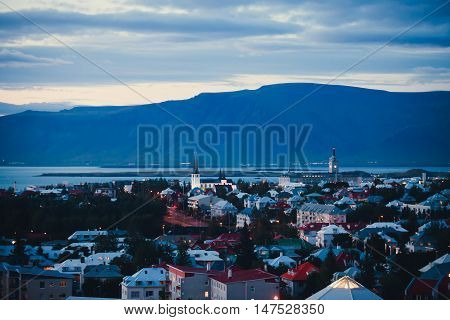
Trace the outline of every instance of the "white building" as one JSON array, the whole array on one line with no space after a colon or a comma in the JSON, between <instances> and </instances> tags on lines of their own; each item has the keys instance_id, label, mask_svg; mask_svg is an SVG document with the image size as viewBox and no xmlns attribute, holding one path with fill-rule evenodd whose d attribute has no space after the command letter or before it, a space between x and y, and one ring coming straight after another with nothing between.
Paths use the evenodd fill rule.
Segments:
<instances>
[{"instance_id":1,"label":"white building","mask_svg":"<svg viewBox=\"0 0 450 320\"><path fill-rule=\"evenodd\" d=\"M168 283L168 272L162 268L144 268L132 275L124 277L121 285L122 299L149 300L157 300L164 299Z\"/></svg>"},{"instance_id":2,"label":"white building","mask_svg":"<svg viewBox=\"0 0 450 320\"><path fill-rule=\"evenodd\" d=\"M229 268L228 272L223 272L216 274L210 276L211 282L211 299L216 300L268 300L279 299L279 284L278 277L274 275L258 269L233 271Z\"/></svg>"},{"instance_id":3,"label":"white building","mask_svg":"<svg viewBox=\"0 0 450 320\"><path fill-rule=\"evenodd\" d=\"M256 205L255 205L258 210L259 210L266 207L270 205L276 204L276 201L268 197L261 197L263 198L259 198L256 202Z\"/></svg>"},{"instance_id":4,"label":"white building","mask_svg":"<svg viewBox=\"0 0 450 320\"><path fill-rule=\"evenodd\" d=\"M246 208L240 212L236 217L236 228L238 229L243 228L246 223L248 227L251 224L252 220L253 213L253 209L251 208Z\"/></svg>"},{"instance_id":5,"label":"white building","mask_svg":"<svg viewBox=\"0 0 450 320\"><path fill-rule=\"evenodd\" d=\"M255 195L251 195L244 199L244 207L247 208L252 208L256 207L256 204L260 198L259 196Z\"/></svg>"},{"instance_id":6,"label":"white building","mask_svg":"<svg viewBox=\"0 0 450 320\"><path fill-rule=\"evenodd\" d=\"M326 205L310 203L306 203L298 208L297 217L297 226L301 227L307 224L314 223L346 223L346 214L344 211L333 205Z\"/></svg>"},{"instance_id":7,"label":"white building","mask_svg":"<svg viewBox=\"0 0 450 320\"><path fill-rule=\"evenodd\" d=\"M319 247L328 247L333 245L332 242L335 236L339 234L348 234L348 233L345 229L340 226L333 225L329 225L324 227L319 231L317 232L316 241L316 246Z\"/></svg>"},{"instance_id":8,"label":"white building","mask_svg":"<svg viewBox=\"0 0 450 320\"><path fill-rule=\"evenodd\" d=\"M197 265L200 265L208 268L214 263L222 263L224 259L220 259L219 252L215 251L210 251L198 249L199 250L188 249L190 250L187 250L188 255L194 260Z\"/></svg>"},{"instance_id":9,"label":"white building","mask_svg":"<svg viewBox=\"0 0 450 320\"><path fill-rule=\"evenodd\" d=\"M210 208L211 205L214 200L214 198L219 199L216 197L214 197L210 195L204 195L200 194L200 195L193 196L188 198L188 207L191 209L196 210L202 208Z\"/></svg>"},{"instance_id":10,"label":"white building","mask_svg":"<svg viewBox=\"0 0 450 320\"><path fill-rule=\"evenodd\" d=\"M230 215L234 215L237 213L237 209L234 205L229 202L225 200L221 200L211 206L211 217L219 217L224 216L230 214Z\"/></svg>"},{"instance_id":11,"label":"white building","mask_svg":"<svg viewBox=\"0 0 450 320\"><path fill-rule=\"evenodd\" d=\"M87 242L92 241L99 236L104 236L108 235L108 232L104 230L99 230L95 229L93 230L81 231L77 231L72 234L72 235L68 237L68 240L76 241L81 242Z\"/></svg>"},{"instance_id":12,"label":"white building","mask_svg":"<svg viewBox=\"0 0 450 320\"><path fill-rule=\"evenodd\" d=\"M339 168L338 161L336 157L336 150L334 147L332 150L332 154L330 158L329 159L329 167L328 172L331 174L336 174L339 172Z\"/></svg>"}]
</instances>

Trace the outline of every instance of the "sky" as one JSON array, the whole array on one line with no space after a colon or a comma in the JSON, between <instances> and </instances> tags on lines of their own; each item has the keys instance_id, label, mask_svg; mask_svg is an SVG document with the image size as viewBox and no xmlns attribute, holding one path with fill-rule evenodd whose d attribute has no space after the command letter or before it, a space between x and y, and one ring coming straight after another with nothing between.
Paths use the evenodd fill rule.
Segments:
<instances>
[{"instance_id":1,"label":"sky","mask_svg":"<svg viewBox=\"0 0 450 320\"><path fill-rule=\"evenodd\" d=\"M77 1L47 0L0 0L0 102L17 104L62 102L79 105L130 105L187 98L202 92L215 92L257 88L271 83L302 82L326 83L338 76L332 83L393 91L417 91L450 90L450 3L444 0L402 1L331 0L327 1L279 0L275 1L255 0L83 0Z\"/></svg>"}]
</instances>

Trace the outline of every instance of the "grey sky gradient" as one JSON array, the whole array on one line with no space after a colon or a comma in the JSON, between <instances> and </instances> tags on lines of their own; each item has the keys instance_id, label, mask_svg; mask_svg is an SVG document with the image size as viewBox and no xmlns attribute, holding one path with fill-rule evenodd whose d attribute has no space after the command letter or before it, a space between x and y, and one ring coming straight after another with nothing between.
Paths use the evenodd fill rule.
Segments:
<instances>
[{"instance_id":1,"label":"grey sky gradient","mask_svg":"<svg viewBox=\"0 0 450 320\"><path fill-rule=\"evenodd\" d=\"M141 0L37 1L1 0L28 17L121 79L141 90L150 99L156 101L189 97L201 91L219 91L253 88L269 83L303 81L324 83L363 56L427 14L446 1L367 1L363 0L299 1L290 0L274 1L233 0L223 1L191 0L147 1ZM109 77L89 64L21 17L0 4L0 101L18 103L67 101L78 104L129 104L142 103L142 99L122 89ZM359 66L336 83L342 84L399 91L450 90L450 4L442 9Z\"/></svg>"}]
</instances>

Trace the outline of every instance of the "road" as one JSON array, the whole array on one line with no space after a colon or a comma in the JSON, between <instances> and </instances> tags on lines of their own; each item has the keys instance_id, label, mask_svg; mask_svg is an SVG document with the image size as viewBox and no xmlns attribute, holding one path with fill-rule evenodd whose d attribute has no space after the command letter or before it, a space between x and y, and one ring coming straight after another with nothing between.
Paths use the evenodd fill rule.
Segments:
<instances>
[{"instance_id":1,"label":"road","mask_svg":"<svg viewBox=\"0 0 450 320\"><path fill-rule=\"evenodd\" d=\"M164 218L164 221L169 224L179 225L183 227L206 227L207 223L203 221L199 220L196 219L190 216L188 216L184 214L179 210L173 207L168 207L167 210L167 214Z\"/></svg>"}]
</instances>

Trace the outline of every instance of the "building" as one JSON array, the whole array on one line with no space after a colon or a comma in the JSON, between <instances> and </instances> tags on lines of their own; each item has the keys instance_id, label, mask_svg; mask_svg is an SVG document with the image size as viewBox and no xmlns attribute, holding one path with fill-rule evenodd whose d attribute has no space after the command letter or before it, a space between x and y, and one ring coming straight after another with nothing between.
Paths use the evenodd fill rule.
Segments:
<instances>
[{"instance_id":1,"label":"building","mask_svg":"<svg viewBox=\"0 0 450 320\"><path fill-rule=\"evenodd\" d=\"M192 210L209 210L213 204L218 202L222 200L221 199L217 197L210 195L205 195L201 194L199 195L193 196L188 198L188 207Z\"/></svg>"},{"instance_id":2,"label":"building","mask_svg":"<svg viewBox=\"0 0 450 320\"><path fill-rule=\"evenodd\" d=\"M309 275L314 272L318 272L320 270L316 266L309 262L304 263L299 265L296 268L290 269L285 273L281 275L281 279L285 285L286 291L287 294L292 297L295 298L304 292L305 286L306 281Z\"/></svg>"},{"instance_id":3,"label":"building","mask_svg":"<svg viewBox=\"0 0 450 320\"><path fill-rule=\"evenodd\" d=\"M95 196L103 196L113 199L117 198L116 197L116 190L113 188L97 188L94 193Z\"/></svg>"},{"instance_id":4,"label":"building","mask_svg":"<svg viewBox=\"0 0 450 320\"><path fill-rule=\"evenodd\" d=\"M328 247L333 245L333 240L336 235L341 234L348 234L348 233L345 229L340 226L333 225L329 225L324 227L319 231L317 233L316 242L316 246L319 247Z\"/></svg>"},{"instance_id":5,"label":"building","mask_svg":"<svg viewBox=\"0 0 450 320\"><path fill-rule=\"evenodd\" d=\"M251 224L252 220L253 213L253 209L251 208L244 208L236 217L236 228L238 229L243 228L246 223L248 227Z\"/></svg>"},{"instance_id":6,"label":"building","mask_svg":"<svg viewBox=\"0 0 450 320\"><path fill-rule=\"evenodd\" d=\"M194 161L193 171L191 175L191 189L197 188L203 190L212 189L215 193L217 187L220 186L225 187L231 190L235 190L236 186L231 179L226 179L224 170L220 170L218 179L203 179L202 181L200 174L198 164L198 158L195 154Z\"/></svg>"},{"instance_id":7,"label":"building","mask_svg":"<svg viewBox=\"0 0 450 320\"><path fill-rule=\"evenodd\" d=\"M0 292L2 299L19 300L46 300L59 299L63 300L72 295L72 289L73 277L53 270L46 270L36 267L25 267L9 265L8 263L0 263Z\"/></svg>"},{"instance_id":8,"label":"building","mask_svg":"<svg viewBox=\"0 0 450 320\"><path fill-rule=\"evenodd\" d=\"M236 215L237 211L237 209L234 205L229 202L225 200L221 200L211 206L211 217L220 217L228 215Z\"/></svg>"},{"instance_id":9,"label":"building","mask_svg":"<svg viewBox=\"0 0 450 320\"><path fill-rule=\"evenodd\" d=\"M225 266L224 260L219 256L219 252L211 250L194 249L186 250L192 261L192 264L201 268L207 268L217 270L223 270Z\"/></svg>"},{"instance_id":10,"label":"building","mask_svg":"<svg viewBox=\"0 0 450 320\"><path fill-rule=\"evenodd\" d=\"M207 268L196 268L185 266L169 265L169 279L170 283L169 290L170 293L169 298L172 300L210 300L211 294L211 289L209 276L217 273L218 272Z\"/></svg>"},{"instance_id":11,"label":"building","mask_svg":"<svg viewBox=\"0 0 450 320\"><path fill-rule=\"evenodd\" d=\"M285 267L292 268L296 266L297 262L293 259L285 255L284 256L282 251L279 256L273 259L264 259L264 263L268 266L272 267L273 268L278 268L283 266Z\"/></svg>"},{"instance_id":12,"label":"building","mask_svg":"<svg viewBox=\"0 0 450 320\"><path fill-rule=\"evenodd\" d=\"M328 173L337 175L339 172L339 168L338 161L336 157L336 149L334 148L332 148L332 154L329 159L328 168Z\"/></svg>"},{"instance_id":13,"label":"building","mask_svg":"<svg viewBox=\"0 0 450 320\"><path fill-rule=\"evenodd\" d=\"M251 195L245 198L244 199L244 207L247 208L255 208L256 206L256 204L260 198L258 195Z\"/></svg>"},{"instance_id":14,"label":"building","mask_svg":"<svg viewBox=\"0 0 450 320\"><path fill-rule=\"evenodd\" d=\"M450 256L447 254L437 259L418 271L422 272L418 278L413 278L405 289L405 297L408 299L424 300L437 299L448 299L450 282L449 283L450 275Z\"/></svg>"},{"instance_id":15,"label":"building","mask_svg":"<svg viewBox=\"0 0 450 320\"><path fill-rule=\"evenodd\" d=\"M99 236L106 236L108 235L108 231L104 230L99 230L95 229L93 230L81 231L77 231L72 234L72 235L68 237L68 240L72 241L81 242L89 242L94 240Z\"/></svg>"},{"instance_id":16,"label":"building","mask_svg":"<svg viewBox=\"0 0 450 320\"><path fill-rule=\"evenodd\" d=\"M312 295L306 300L382 300L380 297L353 279L347 276L344 276L323 289Z\"/></svg>"},{"instance_id":17,"label":"building","mask_svg":"<svg viewBox=\"0 0 450 320\"><path fill-rule=\"evenodd\" d=\"M83 288L83 295L88 297L111 298L120 298L121 291L120 288L120 284L123 278L123 276L119 267L115 265L97 265L93 266L86 266L84 273L82 276Z\"/></svg>"},{"instance_id":18,"label":"building","mask_svg":"<svg viewBox=\"0 0 450 320\"><path fill-rule=\"evenodd\" d=\"M147 300L159 300L165 298L168 287L168 272L163 268L143 268L131 276L124 277L121 286L121 295L122 299Z\"/></svg>"},{"instance_id":19,"label":"building","mask_svg":"<svg viewBox=\"0 0 450 320\"><path fill-rule=\"evenodd\" d=\"M216 300L268 300L279 299L279 293L280 287L278 277L274 275L258 269L240 270L234 270L229 269L227 272L223 272L210 276L211 282L211 299Z\"/></svg>"},{"instance_id":20,"label":"building","mask_svg":"<svg viewBox=\"0 0 450 320\"><path fill-rule=\"evenodd\" d=\"M331 224L340 223L346 223L346 212L333 205L327 205L310 203L306 203L298 208L297 213L297 226L300 227L310 223L333 223Z\"/></svg>"}]
</instances>

